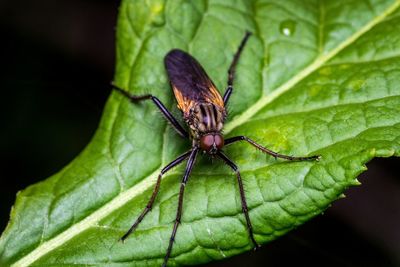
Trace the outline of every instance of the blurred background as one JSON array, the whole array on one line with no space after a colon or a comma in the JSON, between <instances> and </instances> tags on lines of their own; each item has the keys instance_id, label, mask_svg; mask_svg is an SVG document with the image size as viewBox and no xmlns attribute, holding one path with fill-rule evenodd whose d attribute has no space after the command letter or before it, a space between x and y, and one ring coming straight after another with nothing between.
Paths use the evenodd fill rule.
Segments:
<instances>
[{"instance_id":1,"label":"blurred background","mask_svg":"<svg viewBox=\"0 0 400 267\"><path fill-rule=\"evenodd\" d=\"M101 0L27 0L20 2L1 0L0 5L0 70L1 91L0 112L1 120L0 143L0 202L0 225L1 231L5 228L17 191L46 178L58 171L75 157L91 139L98 125L103 107L111 89L109 84L113 77L115 46L114 42L116 19L119 2ZM399 158L375 159L368 164L369 170L359 178L363 186L349 189L346 194L347 198L337 201L324 213L283 237L262 247L259 252L250 252L223 261L211 263L203 266L285 266L291 264L302 266L400 266L400 189Z\"/></svg>"}]
</instances>

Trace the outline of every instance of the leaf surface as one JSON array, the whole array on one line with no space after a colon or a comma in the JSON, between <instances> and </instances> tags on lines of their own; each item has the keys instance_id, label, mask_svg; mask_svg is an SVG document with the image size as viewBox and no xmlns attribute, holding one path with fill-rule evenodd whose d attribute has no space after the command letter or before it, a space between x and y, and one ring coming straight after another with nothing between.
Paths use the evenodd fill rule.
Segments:
<instances>
[{"instance_id":1,"label":"leaf surface","mask_svg":"<svg viewBox=\"0 0 400 267\"><path fill-rule=\"evenodd\" d=\"M124 0L121 5L117 31L117 64L114 82L135 94L150 93L156 95L179 117L163 65L163 57L172 47L186 50L199 60L222 93L226 84L227 69L246 29L253 32L239 62L234 93L230 99L229 116L225 129L225 136L246 135L273 150L292 155L322 155L321 162L288 162L270 158L246 144L236 144L226 148L226 153L241 169L256 240L265 244L322 212L350 186L359 184L355 177L366 170L365 163L375 157L400 156L400 1L391 0L317 1L191 1L144 1ZM165 253L176 211L180 181L184 166L177 167L163 178L161 189L152 211L124 244L118 241L147 203L157 176L162 167L190 148L190 142L181 139L165 122L151 103L132 104L117 93L112 93L106 105L100 125L91 142L77 158L57 174L20 192L11 213L10 221L0 240L0 266L160 266ZM169 264L174 265L198 264L231 256L251 249L235 176L222 162L200 157L186 187L183 216Z\"/></svg>"}]
</instances>

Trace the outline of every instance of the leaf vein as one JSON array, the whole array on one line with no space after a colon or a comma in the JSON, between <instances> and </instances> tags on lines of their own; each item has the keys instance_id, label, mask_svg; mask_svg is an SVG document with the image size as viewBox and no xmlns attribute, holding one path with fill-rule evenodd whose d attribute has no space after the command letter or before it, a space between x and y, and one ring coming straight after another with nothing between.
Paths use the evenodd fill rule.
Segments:
<instances>
[{"instance_id":1,"label":"leaf vein","mask_svg":"<svg viewBox=\"0 0 400 267\"><path fill-rule=\"evenodd\" d=\"M349 46L353 43L361 36L367 32L386 17L397 9L400 5L400 1L397 1L381 14L372 20L363 27L348 38L346 39L334 49L327 53L320 56L309 65L292 78L280 86L274 91L269 95L267 95L258 100L255 104L226 124L225 128L225 132L228 133L232 131L235 128L241 125L247 121L252 117L259 111L278 97L290 89L298 83L307 77L344 49Z\"/></svg>"}]
</instances>

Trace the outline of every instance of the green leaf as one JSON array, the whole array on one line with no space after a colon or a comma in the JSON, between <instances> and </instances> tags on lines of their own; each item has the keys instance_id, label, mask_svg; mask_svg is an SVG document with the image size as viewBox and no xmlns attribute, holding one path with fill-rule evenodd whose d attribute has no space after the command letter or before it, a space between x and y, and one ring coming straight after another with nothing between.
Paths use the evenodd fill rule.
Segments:
<instances>
[{"instance_id":1,"label":"green leaf","mask_svg":"<svg viewBox=\"0 0 400 267\"><path fill-rule=\"evenodd\" d=\"M246 29L253 32L238 65L234 91L229 108L230 113L225 129L225 136L247 135L269 148L282 153L301 156L321 154L321 162L290 162L272 159L246 144L236 144L226 148L226 152L238 165L242 173L256 240L265 244L322 212L350 186L358 184L356 176L366 170L365 163L375 157L400 156L400 1L391 0L317 1L216 1L146 1L124 0L121 5L117 31L117 63L115 83L137 94L154 93L179 117L163 65L163 57L171 48L182 48L199 59L222 93L226 84L227 69ZM160 168L191 147L190 142L182 140L165 122L151 103L132 104L117 93L112 93L106 107L98 130L87 148L72 162L57 174L20 192L11 213L10 221L0 240L0 266L84 266L93 265L116 266L159 266L165 254L175 215L180 182L184 166L176 168L164 178L153 210L124 244L118 241L147 203ZM200 157L186 188L183 215L169 264L174 265L196 264L231 256L252 249L241 208L237 182L231 170L219 161L212 162L205 157Z\"/></svg>"}]
</instances>

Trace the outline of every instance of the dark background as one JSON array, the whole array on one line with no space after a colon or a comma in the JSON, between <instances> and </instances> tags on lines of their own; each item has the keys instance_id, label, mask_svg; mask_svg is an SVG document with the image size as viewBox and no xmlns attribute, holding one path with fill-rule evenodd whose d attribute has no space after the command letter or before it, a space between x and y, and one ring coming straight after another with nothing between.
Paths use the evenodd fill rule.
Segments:
<instances>
[{"instance_id":1,"label":"dark background","mask_svg":"<svg viewBox=\"0 0 400 267\"><path fill-rule=\"evenodd\" d=\"M5 229L10 209L15 200L16 192L57 172L77 155L90 140L96 129L106 100L111 90L109 83L112 79L114 66L114 40L118 1L72 0L26 0L18 3L8 0L0 2L0 52L1 60L0 71L1 91L0 112L1 120L0 143L1 184L0 189L0 228ZM369 171L360 176L362 186L349 189L346 198L336 202L326 212L285 236L263 247L259 252L249 252L224 261L212 263L206 266L286 266L290 264L309 266L400 266L400 198L399 159L377 159L368 164Z\"/></svg>"}]
</instances>

